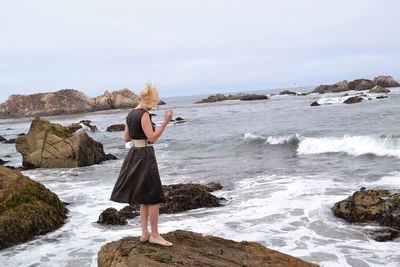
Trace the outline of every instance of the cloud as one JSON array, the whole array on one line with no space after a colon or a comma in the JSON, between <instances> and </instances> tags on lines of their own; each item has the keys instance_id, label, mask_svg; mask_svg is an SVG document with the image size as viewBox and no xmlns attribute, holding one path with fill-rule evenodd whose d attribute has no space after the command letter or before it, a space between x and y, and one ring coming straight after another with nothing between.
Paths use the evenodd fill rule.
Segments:
<instances>
[{"instance_id":1,"label":"cloud","mask_svg":"<svg viewBox=\"0 0 400 267\"><path fill-rule=\"evenodd\" d=\"M400 24L400 18L397 14L400 4L396 1L377 1L367 0L345 1L307 0L291 1L217 0L121 1L75 0L69 1L19 0L2 3L0 14L0 32L4 41L0 43L0 102L13 93L28 93L57 90L65 87L79 89L92 96L98 95L107 89L111 90L127 87L139 90L148 80L157 83L162 95L172 95L206 93L222 90L249 90L333 82L337 80L388 74L400 77L398 68L400 40L396 27Z\"/></svg>"}]
</instances>

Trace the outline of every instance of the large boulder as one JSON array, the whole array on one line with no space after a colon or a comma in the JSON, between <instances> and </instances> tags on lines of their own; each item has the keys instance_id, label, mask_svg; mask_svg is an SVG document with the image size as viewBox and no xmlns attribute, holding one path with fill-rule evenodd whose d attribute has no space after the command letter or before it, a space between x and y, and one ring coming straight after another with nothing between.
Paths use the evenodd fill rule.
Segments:
<instances>
[{"instance_id":1,"label":"large boulder","mask_svg":"<svg viewBox=\"0 0 400 267\"><path fill-rule=\"evenodd\" d=\"M265 95L261 95L244 93L240 93L232 95L233 94L231 94L227 96L223 94L219 94L211 95L206 98L194 103L206 103L219 102L227 100L240 100L244 101L255 100L262 100L267 99L269 98Z\"/></svg>"},{"instance_id":2,"label":"large boulder","mask_svg":"<svg viewBox=\"0 0 400 267\"><path fill-rule=\"evenodd\" d=\"M117 91L110 92L106 91L105 91L103 95L96 97L95 102L95 109L98 110L102 110L122 108L134 108L138 103L138 99L137 95L125 87L124 89Z\"/></svg>"},{"instance_id":3,"label":"large boulder","mask_svg":"<svg viewBox=\"0 0 400 267\"><path fill-rule=\"evenodd\" d=\"M36 168L40 167L49 168L70 168L87 166L100 163L104 161L112 158L112 155L106 155L103 150L103 145L95 141L84 132L76 134L71 133L68 129L58 124L49 123L51 122L37 118L32 121L29 132L25 135L17 137L16 147L17 151L22 154L23 162L23 166L27 168Z\"/></svg>"},{"instance_id":4,"label":"large boulder","mask_svg":"<svg viewBox=\"0 0 400 267\"><path fill-rule=\"evenodd\" d=\"M391 194L388 190L367 190L363 187L360 191L356 191L353 195L344 200L335 203L332 209L334 215L349 222L378 223L382 225L382 226L391 227L391 229L386 229L375 234L375 239L379 241L385 241L391 238L398 237L395 233L400 231L400 193ZM390 230L394 228L394 232Z\"/></svg>"},{"instance_id":5,"label":"large boulder","mask_svg":"<svg viewBox=\"0 0 400 267\"><path fill-rule=\"evenodd\" d=\"M265 95L252 94L248 94L246 95L245 95L241 97L240 98L241 101L246 101L261 100L265 100L269 98Z\"/></svg>"},{"instance_id":6,"label":"large boulder","mask_svg":"<svg viewBox=\"0 0 400 267\"><path fill-rule=\"evenodd\" d=\"M66 217L67 210L59 199L56 194L52 193L41 184L36 182L16 171L0 166L0 249L4 248L30 240L35 236L44 234L53 231L62 226Z\"/></svg>"},{"instance_id":7,"label":"large boulder","mask_svg":"<svg viewBox=\"0 0 400 267\"><path fill-rule=\"evenodd\" d=\"M378 85L384 87L400 87L400 83L397 82L393 77L389 76L378 76L374 78L372 82L373 82L374 85Z\"/></svg>"},{"instance_id":8,"label":"large boulder","mask_svg":"<svg viewBox=\"0 0 400 267\"><path fill-rule=\"evenodd\" d=\"M348 98L342 103L348 104L352 104L361 102L363 99L362 97L358 96L353 96Z\"/></svg>"},{"instance_id":9,"label":"large boulder","mask_svg":"<svg viewBox=\"0 0 400 267\"><path fill-rule=\"evenodd\" d=\"M290 91L288 90L284 90L280 92L279 95L298 95L297 92Z\"/></svg>"},{"instance_id":10,"label":"large boulder","mask_svg":"<svg viewBox=\"0 0 400 267\"><path fill-rule=\"evenodd\" d=\"M369 89L369 93L390 93L390 90L379 85L374 86L370 91Z\"/></svg>"},{"instance_id":11,"label":"large boulder","mask_svg":"<svg viewBox=\"0 0 400 267\"><path fill-rule=\"evenodd\" d=\"M343 80L345 81L337 82L336 84L328 85L321 85L315 88L312 92L313 93L332 93L345 91L349 90L348 88L348 84L347 80Z\"/></svg>"},{"instance_id":12,"label":"large boulder","mask_svg":"<svg viewBox=\"0 0 400 267\"><path fill-rule=\"evenodd\" d=\"M186 231L179 230L162 235L174 244L171 248L159 247L150 243L141 243L138 237L127 237L104 245L100 250L98 256L98 267L120 267L137 266L150 267L189 266L218 266L222 267L257 266L271 266L282 267L287 266L306 267L317 266L317 265L306 262L298 258L269 249L258 243L252 242L237 242L213 236L204 236L197 233Z\"/></svg>"},{"instance_id":13,"label":"large boulder","mask_svg":"<svg viewBox=\"0 0 400 267\"><path fill-rule=\"evenodd\" d=\"M361 91L364 90L368 90L374 87L374 85L372 81L367 79L356 79L348 83L348 89L351 90Z\"/></svg>"},{"instance_id":14,"label":"large boulder","mask_svg":"<svg viewBox=\"0 0 400 267\"><path fill-rule=\"evenodd\" d=\"M125 130L125 124L115 124L113 125L109 125L111 126L107 127L106 131L108 132L112 132L123 131Z\"/></svg>"}]
</instances>

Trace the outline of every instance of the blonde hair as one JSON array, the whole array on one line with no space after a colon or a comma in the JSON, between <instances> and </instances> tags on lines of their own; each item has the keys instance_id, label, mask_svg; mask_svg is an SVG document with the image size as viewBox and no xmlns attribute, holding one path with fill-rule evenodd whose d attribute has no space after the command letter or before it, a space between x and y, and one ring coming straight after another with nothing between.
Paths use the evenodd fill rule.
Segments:
<instances>
[{"instance_id":1,"label":"blonde hair","mask_svg":"<svg viewBox=\"0 0 400 267\"><path fill-rule=\"evenodd\" d=\"M139 96L139 100L143 107L143 108L147 109L151 109L156 106L157 106L160 101L159 93L157 89L154 85L150 84L146 84L144 88L142 90Z\"/></svg>"}]
</instances>

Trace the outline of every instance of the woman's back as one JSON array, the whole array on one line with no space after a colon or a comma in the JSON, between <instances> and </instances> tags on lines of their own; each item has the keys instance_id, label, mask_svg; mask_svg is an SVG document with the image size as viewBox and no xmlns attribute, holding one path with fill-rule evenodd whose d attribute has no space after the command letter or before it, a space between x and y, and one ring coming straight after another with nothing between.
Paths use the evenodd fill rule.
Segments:
<instances>
[{"instance_id":1,"label":"woman's back","mask_svg":"<svg viewBox=\"0 0 400 267\"><path fill-rule=\"evenodd\" d=\"M141 123L141 119L143 115L147 111L143 109L132 109L128 114L126 118L126 122L128 126L129 130L129 134L132 139L147 139L147 138L143 130Z\"/></svg>"}]
</instances>

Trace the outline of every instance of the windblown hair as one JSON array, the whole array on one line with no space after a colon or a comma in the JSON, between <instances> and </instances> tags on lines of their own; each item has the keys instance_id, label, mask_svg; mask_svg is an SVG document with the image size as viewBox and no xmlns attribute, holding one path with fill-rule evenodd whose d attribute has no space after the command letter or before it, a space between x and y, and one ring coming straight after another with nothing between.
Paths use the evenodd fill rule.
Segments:
<instances>
[{"instance_id":1,"label":"windblown hair","mask_svg":"<svg viewBox=\"0 0 400 267\"><path fill-rule=\"evenodd\" d=\"M139 96L139 100L142 104L142 106L146 109L151 109L158 105L158 104L160 101L159 93L157 89L154 85L150 84L146 84L146 85L142 90Z\"/></svg>"}]
</instances>

